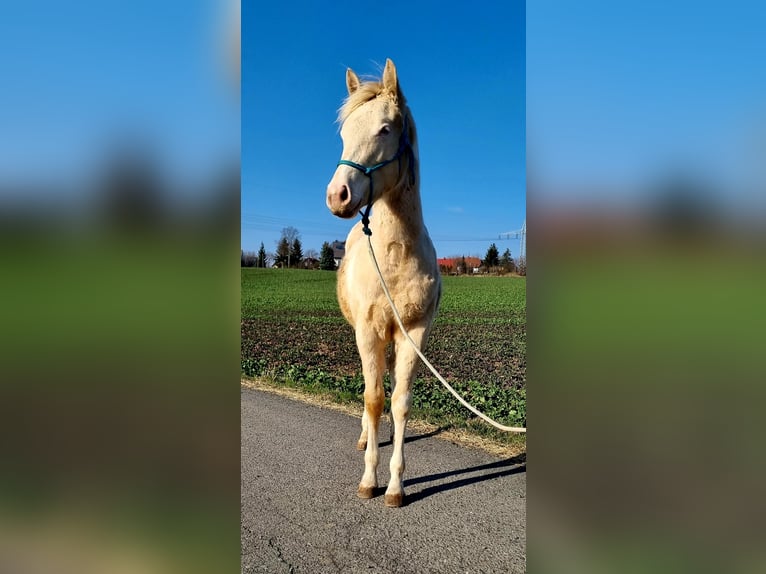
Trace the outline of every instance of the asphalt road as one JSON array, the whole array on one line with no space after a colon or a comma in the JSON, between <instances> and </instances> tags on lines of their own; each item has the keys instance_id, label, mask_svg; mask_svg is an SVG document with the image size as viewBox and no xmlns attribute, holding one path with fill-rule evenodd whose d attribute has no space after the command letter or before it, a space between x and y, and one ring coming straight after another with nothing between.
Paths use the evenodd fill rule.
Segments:
<instances>
[{"instance_id":1,"label":"asphalt road","mask_svg":"<svg viewBox=\"0 0 766 574\"><path fill-rule=\"evenodd\" d=\"M387 422L381 422L381 462L378 469L379 495L370 500L357 499L356 488L364 467L363 453L354 449L360 430L359 418L266 392L242 388L241 395L241 547L243 572L310 574L335 573L525 573L526 465L517 459L500 459L478 450L462 447L441 439L408 432L405 447L406 468L404 482L406 500L403 508L385 508L382 494L388 479L388 464L391 452Z\"/></svg>"}]
</instances>

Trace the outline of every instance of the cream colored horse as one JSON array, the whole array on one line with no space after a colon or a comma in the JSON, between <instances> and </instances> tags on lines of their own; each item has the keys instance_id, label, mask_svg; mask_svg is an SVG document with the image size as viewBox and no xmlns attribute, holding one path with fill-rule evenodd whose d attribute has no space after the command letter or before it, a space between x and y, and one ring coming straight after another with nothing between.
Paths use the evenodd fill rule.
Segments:
<instances>
[{"instance_id":1,"label":"cream colored horse","mask_svg":"<svg viewBox=\"0 0 766 574\"><path fill-rule=\"evenodd\" d=\"M374 204L374 213L369 222L372 243L381 271L404 324L414 341L423 349L439 304L441 283L435 251L424 224L419 189L417 139L415 125L399 85L394 63L388 59L380 82L362 82L351 69L347 70L346 81L349 94L339 112L344 159L340 162L327 188L327 206L335 216L353 218L363 206ZM341 310L354 329L365 381L365 407L358 447L365 450L365 470L358 488L359 498L372 498L377 487L379 421L384 405L383 375L388 366L392 388L391 415L393 427L393 451L390 463L390 479L384 498L386 506L402 506L404 497L401 477L405 467L403 451L404 435L412 399L412 384L418 364L416 352L400 332L369 255L362 221L352 228L346 242L346 254L338 272L337 292ZM391 349L386 366L386 348L390 343Z\"/></svg>"}]
</instances>

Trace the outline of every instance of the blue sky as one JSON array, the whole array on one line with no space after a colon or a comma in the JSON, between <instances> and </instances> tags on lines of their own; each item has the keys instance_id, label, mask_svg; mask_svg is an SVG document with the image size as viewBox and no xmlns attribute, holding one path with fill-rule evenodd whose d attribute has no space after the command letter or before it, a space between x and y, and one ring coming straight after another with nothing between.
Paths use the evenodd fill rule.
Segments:
<instances>
[{"instance_id":1,"label":"blue sky","mask_svg":"<svg viewBox=\"0 0 766 574\"><path fill-rule=\"evenodd\" d=\"M746 209L753 205L753 188L748 188L747 181L759 168L762 200L764 144L766 140L766 67L762 64L766 48L764 3L753 0L733 0L728 3L689 1L630 3L595 0L564 2L557 0L530 1L527 17L527 116L530 180L535 179L534 201L582 201L585 195L633 206L647 201L646 187L657 179L679 171L714 184L720 190L722 203L738 202ZM599 196L599 190L605 190L609 197Z\"/></svg>"},{"instance_id":2,"label":"blue sky","mask_svg":"<svg viewBox=\"0 0 766 574\"><path fill-rule=\"evenodd\" d=\"M138 136L151 143L158 160L173 181L194 184L211 177L239 156L239 104L235 86L227 85L222 67L224 0L140 0L117 2L43 0L32 2L5 2L0 19L0 189L9 183L66 182L69 189L60 188L61 193L72 193L71 184L99 167L108 146L123 135Z\"/></svg>"},{"instance_id":3,"label":"blue sky","mask_svg":"<svg viewBox=\"0 0 766 574\"><path fill-rule=\"evenodd\" d=\"M255 251L262 241L269 252L274 250L282 228L292 225L300 231L304 248L319 250L323 241L343 240L356 220L341 220L331 215L325 205L325 190L343 148L334 119L345 93L345 70L349 66L360 75L378 75L387 57L397 65L400 82L418 126L421 167L421 193L425 219L439 256L485 254L491 241L517 255L518 240L498 240L498 234L520 228L526 216L525 177L525 27L524 2L462 3L394 1L384 3L336 2L244 3L242 10L243 49L242 130L242 248Z\"/></svg>"},{"instance_id":4,"label":"blue sky","mask_svg":"<svg viewBox=\"0 0 766 574\"><path fill-rule=\"evenodd\" d=\"M242 159L242 246L255 250L262 240L271 251L282 227L293 225L302 231L305 247L318 249L322 241L345 237L351 222L333 218L324 206L324 191L342 149L334 114L345 94L344 73L348 65L361 74L374 74L387 57L393 58L420 129L424 211L439 254L482 254L496 233L517 229L525 218L524 161L529 157L536 201L567 196L578 202L584 193L603 188L620 199L664 172L680 168L728 183L726 201L737 200L746 211L756 202L740 182L763 186L766 131L766 70L761 61L766 49L763 4L752 0L733 0L725 5L695 1L631 4L586 0L578 3L538 0L530 3L525 28L523 3L499 2L475 4L422 1L385 3L386 19L378 5L355 2L245 3L243 28ZM236 97L221 79L218 27L223 0L137 0L127 3L39 1L5 3L0 27L0 187L18 181L72 181L98 164L110 139L124 132L145 132L174 177L197 184L239 153L240 116ZM517 251L517 241L498 242ZM529 150L525 150L524 128L529 130Z\"/></svg>"}]
</instances>

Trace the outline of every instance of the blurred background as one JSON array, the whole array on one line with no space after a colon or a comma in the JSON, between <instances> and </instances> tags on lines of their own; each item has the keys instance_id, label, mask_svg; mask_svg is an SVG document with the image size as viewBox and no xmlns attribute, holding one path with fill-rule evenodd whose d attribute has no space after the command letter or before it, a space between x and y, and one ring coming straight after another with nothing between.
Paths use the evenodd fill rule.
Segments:
<instances>
[{"instance_id":1,"label":"blurred background","mask_svg":"<svg viewBox=\"0 0 766 574\"><path fill-rule=\"evenodd\" d=\"M141 0L129 3L92 1L16 3L3 7L0 26L0 445L0 572L190 572L235 571L239 564L238 218L240 177L239 4L225 0L148 2Z\"/></svg>"},{"instance_id":2,"label":"blurred background","mask_svg":"<svg viewBox=\"0 0 766 574\"><path fill-rule=\"evenodd\" d=\"M3 7L0 27L0 572L230 572L239 568L239 278L237 269L240 163L239 6L223 0L38 3ZM642 4L542 0L527 3L528 350L529 562L531 572L764 572L765 466L762 425L766 394L765 342L766 80L762 63L764 8L757 2L738 0L722 5L686 1Z\"/></svg>"},{"instance_id":3,"label":"blurred background","mask_svg":"<svg viewBox=\"0 0 766 574\"><path fill-rule=\"evenodd\" d=\"M766 490L762 413L765 398L766 259L766 76L759 61L766 47L762 27L766 11L760 3L652 2L639 4L541 1L527 4L528 294L528 422L529 430L528 561L531 572L761 572L766 570L766 552L763 545Z\"/></svg>"}]
</instances>

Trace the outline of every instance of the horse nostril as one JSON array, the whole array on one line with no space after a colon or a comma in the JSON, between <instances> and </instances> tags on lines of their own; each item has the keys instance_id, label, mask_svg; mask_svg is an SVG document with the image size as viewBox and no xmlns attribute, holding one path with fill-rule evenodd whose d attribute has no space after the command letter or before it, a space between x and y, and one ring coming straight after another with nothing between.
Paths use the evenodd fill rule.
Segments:
<instances>
[{"instance_id":1,"label":"horse nostril","mask_svg":"<svg viewBox=\"0 0 766 574\"><path fill-rule=\"evenodd\" d=\"M344 185L341 189L340 194L340 198L341 202L345 202L348 200L349 196L349 192L348 187Z\"/></svg>"}]
</instances>

